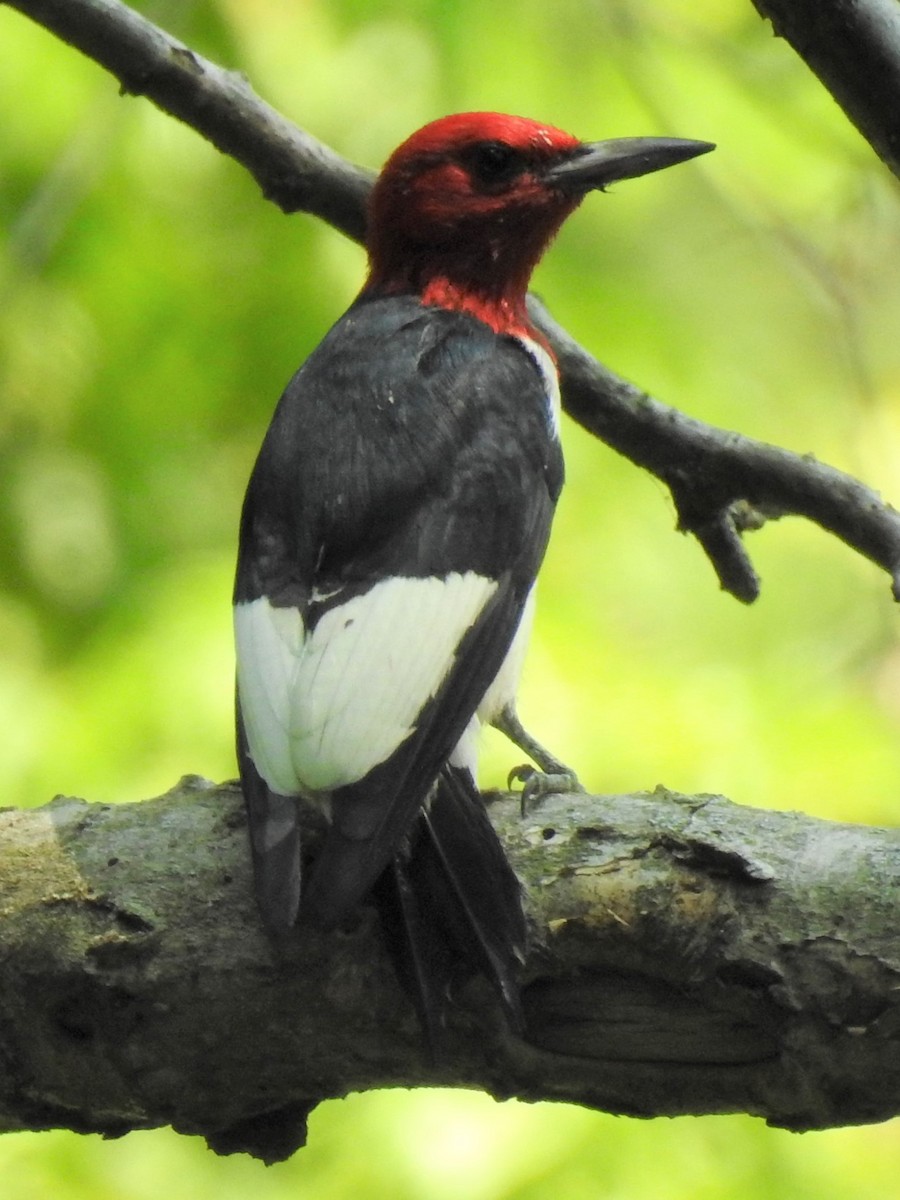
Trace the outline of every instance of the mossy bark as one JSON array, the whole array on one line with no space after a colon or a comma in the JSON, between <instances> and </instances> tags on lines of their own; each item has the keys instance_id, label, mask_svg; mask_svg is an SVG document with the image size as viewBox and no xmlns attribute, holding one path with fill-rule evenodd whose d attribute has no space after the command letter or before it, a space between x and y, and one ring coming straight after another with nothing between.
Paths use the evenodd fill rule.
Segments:
<instances>
[{"instance_id":1,"label":"mossy bark","mask_svg":"<svg viewBox=\"0 0 900 1200\"><path fill-rule=\"evenodd\" d=\"M399 989L368 908L336 935L301 929L287 956L275 957L255 915L240 792L190 778L158 800L112 807L61 797L39 810L0 812L0 1128L67 1128L111 1134L163 1124L205 1136L215 1148L277 1159L303 1144L306 1114L319 1100L377 1087L454 1085L534 1100L546 1098L642 1116L745 1111L796 1130L880 1120L900 1112L900 943L896 931L900 833L738 807L719 797L654 794L611 797L552 797L523 820L513 798L500 798L490 809L526 886L533 942L522 980L528 1034L522 1040L508 1033L489 989L477 979L460 988L438 1062L426 1057L412 1009ZM318 836L310 813L309 842Z\"/></svg>"}]
</instances>

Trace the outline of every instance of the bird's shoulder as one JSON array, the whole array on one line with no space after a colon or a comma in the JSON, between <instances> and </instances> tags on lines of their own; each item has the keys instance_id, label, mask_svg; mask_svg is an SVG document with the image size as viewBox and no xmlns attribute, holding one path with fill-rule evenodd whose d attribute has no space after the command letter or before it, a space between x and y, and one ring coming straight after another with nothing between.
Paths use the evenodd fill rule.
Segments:
<instances>
[{"instance_id":1,"label":"bird's shoulder","mask_svg":"<svg viewBox=\"0 0 900 1200\"><path fill-rule=\"evenodd\" d=\"M272 582L290 576L275 589L286 596L296 591L293 581L317 574L367 576L404 567L410 574L442 573L471 563L480 567L516 558L536 525L543 532L562 480L562 464L548 392L547 369L520 339L501 335L467 314L426 306L411 296L361 299L339 320L292 379L281 400L257 462L245 502L242 547L251 551L253 572Z\"/></svg>"},{"instance_id":2,"label":"bird's shoulder","mask_svg":"<svg viewBox=\"0 0 900 1200\"><path fill-rule=\"evenodd\" d=\"M330 330L291 380L278 406L274 423L284 436L302 432L305 445L320 425L323 439L333 446L336 432L352 428L377 438L395 436L404 426L429 425L433 443L440 438L442 412L451 428L456 422L536 422L539 427L547 412L547 376L521 339L499 334L470 314L423 304L414 296L360 298Z\"/></svg>"}]
</instances>

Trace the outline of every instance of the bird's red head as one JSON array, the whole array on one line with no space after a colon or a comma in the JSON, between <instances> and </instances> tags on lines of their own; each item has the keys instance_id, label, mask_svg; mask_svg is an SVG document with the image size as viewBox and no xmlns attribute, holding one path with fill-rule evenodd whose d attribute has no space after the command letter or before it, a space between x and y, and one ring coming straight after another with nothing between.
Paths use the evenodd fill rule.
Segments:
<instances>
[{"instance_id":1,"label":"bird's red head","mask_svg":"<svg viewBox=\"0 0 900 1200\"><path fill-rule=\"evenodd\" d=\"M370 201L367 239L370 267L366 290L385 294L414 293L425 302L472 312L500 331L526 330L525 295L532 270L566 217L577 207L586 192L616 180L652 171L711 149L710 144L672 139L633 138L590 144L557 128L525 118L494 113L463 113L442 118L417 131L392 154L377 180Z\"/></svg>"},{"instance_id":2,"label":"bird's red head","mask_svg":"<svg viewBox=\"0 0 900 1200\"><path fill-rule=\"evenodd\" d=\"M368 243L370 259L369 287L392 292L415 292L427 302L470 309L493 324L523 323L524 296L531 272L560 225L581 199L551 187L544 181L544 170L580 144L577 138L556 128L523 118L492 113L467 113L445 117L418 130L393 153L378 178L370 201Z\"/></svg>"}]
</instances>

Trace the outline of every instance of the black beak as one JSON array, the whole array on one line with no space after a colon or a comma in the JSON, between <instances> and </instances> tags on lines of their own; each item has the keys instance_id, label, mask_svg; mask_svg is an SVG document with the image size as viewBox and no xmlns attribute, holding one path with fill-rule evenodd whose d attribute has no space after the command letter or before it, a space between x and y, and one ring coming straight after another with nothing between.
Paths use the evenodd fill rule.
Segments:
<instances>
[{"instance_id":1,"label":"black beak","mask_svg":"<svg viewBox=\"0 0 900 1200\"><path fill-rule=\"evenodd\" d=\"M581 144L547 170L543 178L550 184L567 192L582 194L594 189L603 189L610 183L647 174L691 159L714 149L715 144L702 141L670 138L636 137Z\"/></svg>"}]
</instances>

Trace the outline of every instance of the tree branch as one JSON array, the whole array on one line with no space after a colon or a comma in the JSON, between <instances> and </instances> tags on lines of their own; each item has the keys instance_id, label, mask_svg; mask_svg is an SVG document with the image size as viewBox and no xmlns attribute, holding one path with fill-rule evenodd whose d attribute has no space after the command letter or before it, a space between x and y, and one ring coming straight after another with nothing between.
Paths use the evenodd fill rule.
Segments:
<instances>
[{"instance_id":1,"label":"tree branch","mask_svg":"<svg viewBox=\"0 0 900 1200\"><path fill-rule=\"evenodd\" d=\"M490 810L528 889L532 947L523 973L526 1039L509 1035L487 986L477 979L460 989L439 1063L426 1061L412 1008L400 993L368 908L339 937L301 929L287 963L277 964L255 915L240 791L189 777L159 800L110 807L61 797L43 809L0 813L0 1129L67 1128L111 1134L166 1124L205 1136L219 1152L245 1151L273 1161L303 1144L306 1115L321 1099L388 1085L464 1085L504 1097L563 1100L620 1113L655 1115L749 1112L795 1130L880 1120L900 1112L900 961L893 896L900 857L900 833L738 807L711 796L556 797L522 822L513 797L496 802Z\"/></svg>"},{"instance_id":2,"label":"tree branch","mask_svg":"<svg viewBox=\"0 0 900 1200\"><path fill-rule=\"evenodd\" d=\"M219 150L243 165L258 183L264 195L287 213L303 211L318 215L359 243L364 240L366 199L375 174L350 163L306 132L298 128L256 95L242 74L224 69L207 60L117 0L0 0L15 8L108 70L119 82L123 93L146 96L160 109L191 126Z\"/></svg>"},{"instance_id":3,"label":"tree branch","mask_svg":"<svg viewBox=\"0 0 900 1200\"><path fill-rule=\"evenodd\" d=\"M522 981L528 1035L511 1037L482 981L461 986L439 1063L425 1061L413 1012L401 996L368 909L339 938L301 929L287 963L275 962L254 908L238 789L189 780L165 797L138 805L98 806L64 798L38 811L0 813L0 1128L64 1127L113 1134L163 1124L204 1135L221 1152L244 1150L273 1161L303 1143L306 1114L323 1098L378 1086L452 1083L530 1099L548 1098L640 1115L745 1111L795 1129L880 1120L900 1112L900 963L893 898L900 846L899 834L739 808L719 798L670 796L551 798L523 823L512 800L491 809L528 891L533 943ZM535 306L560 358L566 408L585 427L669 483L684 527L698 535L728 589L748 601L757 583L738 535L744 523L735 502L748 501L764 514L799 513L814 520L887 569L899 591L900 517L859 483L818 463L693 421L649 398L598 364ZM243 79L208 62L114 0L10 0L14 6L103 64L131 92L144 94L241 162L282 209L309 211L360 240L371 175L345 162L259 101Z\"/></svg>"},{"instance_id":4,"label":"tree branch","mask_svg":"<svg viewBox=\"0 0 900 1200\"><path fill-rule=\"evenodd\" d=\"M820 80L879 156L895 175L900 176L900 9L895 0L752 0L762 17L771 20L775 34L785 38Z\"/></svg>"},{"instance_id":5,"label":"tree branch","mask_svg":"<svg viewBox=\"0 0 900 1200\"><path fill-rule=\"evenodd\" d=\"M796 514L808 518L887 571L891 577L893 596L900 601L900 514L860 481L807 455L802 456L743 435L716 428L689 417L651 397L592 358L532 297L531 314L551 340L565 370L565 409L574 420L635 463L646 468L670 486L679 517L679 529L695 534L713 562L723 588L748 603L756 598L759 583L738 536L743 530L757 528L767 519Z\"/></svg>"},{"instance_id":6,"label":"tree branch","mask_svg":"<svg viewBox=\"0 0 900 1200\"><path fill-rule=\"evenodd\" d=\"M703 424L657 402L592 358L534 301L533 317L552 343L560 364L564 407L580 424L637 464L656 474L672 491L681 529L695 535L713 564L722 587L746 603L756 599L760 585L740 535L772 516L799 514L817 523L889 573L895 597L900 598L900 515L863 484L812 459ZM243 76L217 67L116 0L5 0L11 6L41 24L112 72L127 92L144 95L162 109L184 121L249 170L265 195L287 212L307 211L359 241L364 238L365 202L374 175L349 163L288 121L255 95Z\"/></svg>"}]
</instances>

